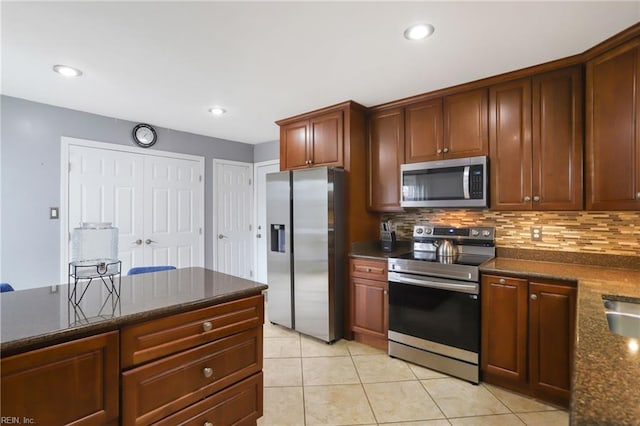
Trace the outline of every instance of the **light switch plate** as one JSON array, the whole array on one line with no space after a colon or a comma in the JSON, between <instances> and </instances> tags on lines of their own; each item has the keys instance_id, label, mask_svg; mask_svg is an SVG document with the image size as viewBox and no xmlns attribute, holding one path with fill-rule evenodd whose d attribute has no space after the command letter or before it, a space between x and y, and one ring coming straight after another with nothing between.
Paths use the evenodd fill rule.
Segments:
<instances>
[{"instance_id":1,"label":"light switch plate","mask_svg":"<svg viewBox=\"0 0 640 426\"><path fill-rule=\"evenodd\" d=\"M59 208L57 207L50 207L50 219L59 219Z\"/></svg>"},{"instance_id":2,"label":"light switch plate","mask_svg":"<svg viewBox=\"0 0 640 426\"><path fill-rule=\"evenodd\" d=\"M531 227L531 239L534 241L541 241L542 239L542 227L538 226L534 226L536 227Z\"/></svg>"}]
</instances>

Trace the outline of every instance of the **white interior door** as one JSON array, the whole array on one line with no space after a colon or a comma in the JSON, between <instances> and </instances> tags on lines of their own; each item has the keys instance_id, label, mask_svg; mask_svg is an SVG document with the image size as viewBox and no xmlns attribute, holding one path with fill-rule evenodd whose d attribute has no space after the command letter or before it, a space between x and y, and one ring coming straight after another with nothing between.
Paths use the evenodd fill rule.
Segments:
<instances>
[{"instance_id":1,"label":"white interior door","mask_svg":"<svg viewBox=\"0 0 640 426\"><path fill-rule=\"evenodd\" d=\"M178 267L203 266L204 257L201 249L203 238L203 218L201 214L203 203L202 163L196 161L152 156L147 156L145 160L145 192L144 209L146 213L144 227L145 265L172 265Z\"/></svg>"},{"instance_id":2,"label":"white interior door","mask_svg":"<svg viewBox=\"0 0 640 426\"><path fill-rule=\"evenodd\" d=\"M143 156L123 152L72 145L69 149L68 206L67 220L69 233L83 222L110 222L119 229L118 257L122 262L122 271L126 272L132 265L137 265L143 263L144 209L143 204L144 160ZM69 234L67 241L69 254L71 255L71 239ZM64 265L63 271L68 270ZM67 262L71 261L70 255Z\"/></svg>"},{"instance_id":3,"label":"white interior door","mask_svg":"<svg viewBox=\"0 0 640 426\"><path fill-rule=\"evenodd\" d=\"M63 138L63 164L69 162L68 174L63 178L62 190L62 205L66 205L66 218L63 222L62 263L63 279L66 280L67 264L71 259L71 232L83 222L111 222L119 229L119 245L118 256L122 263L123 275L133 266L172 265L177 267L204 266L204 184L202 179L204 172L204 159L200 157L156 151L151 155L141 149L70 138Z\"/></svg>"},{"instance_id":4,"label":"white interior door","mask_svg":"<svg viewBox=\"0 0 640 426\"><path fill-rule=\"evenodd\" d=\"M255 219L256 229L254 233L255 237L255 275L254 280L267 284L267 242L266 195L266 174L280 171L278 160L254 164L254 171L255 193L255 209L256 215Z\"/></svg>"},{"instance_id":5,"label":"white interior door","mask_svg":"<svg viewBox=\"0 0 640 426\"><path fill-rule=\"evenodd\" d=\"M229 162L214 159L214 167L216 171L216 195L217 213L216 224L217 234L216 257L217 271L245 278L253 278L252 233L252 222L253 212L252 207L253 189L252 185L253 165L249 163Z\"/></svg>"}]
</instances>

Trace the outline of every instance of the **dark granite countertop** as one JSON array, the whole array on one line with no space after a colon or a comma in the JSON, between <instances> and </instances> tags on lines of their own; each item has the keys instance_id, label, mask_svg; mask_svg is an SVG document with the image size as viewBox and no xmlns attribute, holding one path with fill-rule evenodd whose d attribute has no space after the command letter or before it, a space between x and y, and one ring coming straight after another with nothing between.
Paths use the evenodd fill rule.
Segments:
<instances>
[{"instance_id":1,"label":"dark granite countertop","mask_svg":"<svg viewBox=\"0 0 640 426\"><path fill-rule=\"evenodd\" d=\"M564 280L578 281L576 337L574 372L570 419L571 425L637 425L640 418L640 352L634 344L633 339L613 333L609 330L602 301L602 295L615 295L631 298L640 298L640 270L623 269L562 263L546 262L498 257L480 266L481 272L486 273Z\"/></svg>"},{"instance_id":2,"label":"dark granite countertop","mask_svg":"<svg viewBox=\"0 0 640 426\"><path fill-rule=\"evenodd\" d=\"M378 260L385 260L391 257L395 257L412 251L412 241L401 241L403 240L396 241L395 247L393 251L389 252L382 251L379 240L373 240L371 241L361 241L352 244L351 252L349 254L350 257Z\"/></svg>"},{"instance_id":3,"label":"dark granite countertop","mask_svg":"<svg viewBox=\"0 0 640 426\"><path fill-rule=\"evenodd\" d=\"M201 268L185 268L176 270L121 277L120 298L109 295L107 288L100 280L95 280L89 285L86 293L77 306L68 301L68 285L30 289L0 294L0 353L5 356L79 337L116 329L122 325L187 311L261 293L267 285Z\"/></svg>"}]
</instances>

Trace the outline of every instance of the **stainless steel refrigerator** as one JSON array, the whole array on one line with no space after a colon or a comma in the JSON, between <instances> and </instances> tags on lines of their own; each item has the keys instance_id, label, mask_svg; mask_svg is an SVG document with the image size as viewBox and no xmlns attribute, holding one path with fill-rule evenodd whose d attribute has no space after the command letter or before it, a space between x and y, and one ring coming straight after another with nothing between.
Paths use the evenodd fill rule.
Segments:
<instances>
[{"instance_id":1,"label":"stainless steel refrigerator","mask_svg":"<svg viewBox=\"0 0 640 426\"><path fill-rule=\"evenodd\" d=\"M344 238L344 170L324 167L267 174L267 181L268 281L267 304L268 320L328 342L343 338L344 310L344 265L345 261Z\"/></svg>"}]
</instances>

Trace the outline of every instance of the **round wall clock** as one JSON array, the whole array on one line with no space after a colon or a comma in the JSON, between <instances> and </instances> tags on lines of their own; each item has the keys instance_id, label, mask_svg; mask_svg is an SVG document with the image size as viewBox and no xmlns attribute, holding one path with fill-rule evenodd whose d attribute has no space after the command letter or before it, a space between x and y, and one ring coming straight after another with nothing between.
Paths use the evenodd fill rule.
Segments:
<instances>
[{"instance_id":1,"label":"round wall clock","mask_svg":"<svg viewBox=\"0 0 640 426\"><path fill-rule=\"evenodd\" d=\"M147 124L142 123L137 125L133 128L132 135L134 140L136 144L144 148L147 148L155 144L157 140L157 134L154 128Z\"/></svg>"}]
</instances>

